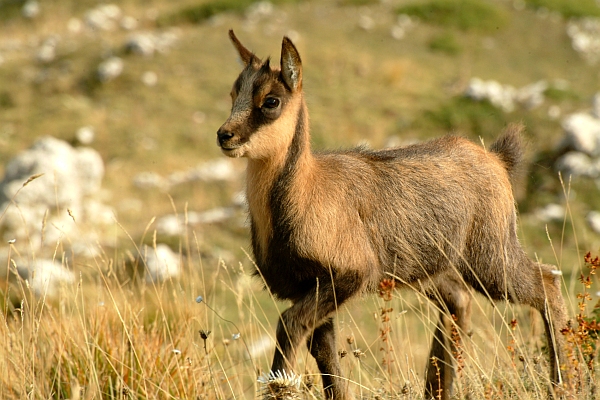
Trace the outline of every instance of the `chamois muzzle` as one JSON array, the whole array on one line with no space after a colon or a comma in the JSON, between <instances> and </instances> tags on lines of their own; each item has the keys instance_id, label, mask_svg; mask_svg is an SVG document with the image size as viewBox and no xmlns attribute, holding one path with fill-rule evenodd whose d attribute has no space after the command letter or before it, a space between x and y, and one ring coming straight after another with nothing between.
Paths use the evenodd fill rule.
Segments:
<instances>
[{"instance_id":1,"label":"chamois muzzle","mask_svg":"<svg viewBox=\"0 0 600 400\"><path fill-rule=\"evenodd\" d=\"M228 148L227 143L227 141L233 138L235 134L221 127L218 131L217 134L217 139L218 145L222 148L226 149Z\"/></svg>"}]
</instances>

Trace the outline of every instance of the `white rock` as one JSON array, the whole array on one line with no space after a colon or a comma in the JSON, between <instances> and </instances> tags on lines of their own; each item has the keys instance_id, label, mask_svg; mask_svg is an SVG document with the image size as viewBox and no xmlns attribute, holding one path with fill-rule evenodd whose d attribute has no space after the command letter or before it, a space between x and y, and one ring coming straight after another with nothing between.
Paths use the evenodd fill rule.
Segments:
<instances>
[{"instance_id":1,"label":"white rock","mask_svg":"<svg viewBox=\"0 0 600 400\"><path fill-rule=\"evenodd\" d=\"M87 145L91 144L94 141L95 137L95 132L93 127L91 126L83 126L77 130L76 135L75 135L77 140L80 144Z\"/></svg>"},{"instance_id":2,"label":"white rock","mask_svg":"<svg viewBox=\"0 0 600 400\"><path fill-rule=\"evenodd\" d=\"M121 16L121 10L116 4L102 4L86 12L84 19L87 25L93 30L106 31L114 30L118 25L117 23Z\"/></svg>"},{"instance_id":3,"label":"white rock","mask_svg":"<svg viewBox=\"0 0 600 400\"><path fill-rule=\"evenodd\" d=\"M146 282L161 282L179 276L181 271L180 259L179 255L173 252L167 244L157 244L155 248L144 246L142 252L142 257L145 270Z\"/></svg>"},{"instance_id":4,"label":"white rock","mask_svg":"<svg viewBox=\"0 0 600 400\"><path fill-rule=\"evenodd\" d=\"M194 170L193 175L194 179L205 181L207 182L212 181L230 181L236 178L237 174L235 170L232 162L224 158L208 161L200 165Z\"/></svg>"},{"instance_id":5,"label":"white rock","mask_svg":"<svg viewBox=\"0 0 600 400\"><path fill-rule=\"evenodd\" d=\"M397 18L396 25L405 28L410 28L414 26L415 25L415 21L407 14L399 14Z\"/></svg>"},{"instance_id":6,"label":"white rock","mask_svg":"<svg viewBox=\"0 0 600 400\"><path fill-rule=\"evenodd\" d=\"M390 33L393 38L397 40L400 40L404 38L406 34L405 28L402 27L397 25L394 25L391 29Z\"/></svg>"},{"instance_id":7,"label":"white rock","mask_svg":"<svg viewBox=\"0 0 600 400\"><path fill-rule=\"evenodd\" d=\"M600 234L600 212L596 211L590 211L586 217L586 219L591 229L595 232Z\"/></svg>"},{"instance_id":8,"label":"white rock","mask_svg":"<svg viewBox=\"0 0 600 400\"><path fill-rule=\"evenodd\" d=\"M192 118L195 123L200 124L204 123L206 120L206 115L204 112L200 111L196 111L195 113L194 111Z\"/></svg>"},{"instance_id":9,"label":"white rock","mask_svg":"<svg viewBox=\"0 0 600 400\"><path fill-rule=\"evenodd\" d=\"M515 108L515 98L516 89L509 85L503 85L495 80L485 81L476 77L471 79L464 94L468 97L478 101L487 100L493 105L507 112L512 112Z\"/></svg>"},{"instance_id":10,"label":"white rock","mask_svg":"<svg viewBox=\"0 0 600 400\"><path fill-rule=\"evenodd\" d=\"M563 206L558 204L549 204L544 207L537 209L534 212L537 218L544 222L559 221L563 221L565 214L565 210Z\"/></svg>"},{"instance_id":11,"label":"white rock","mask_svg":"<svg viewBox=\"0 0 600 400\"><path fill-rule=\"evenodd\" d=\"M155 41L152 35L148 33L139 32L134 34L129 37L125 45L125 49L133 53L138 54L145 56L152 56L156 50Z\"/></svg>"},{"instance_id":12,"label":"white rock","mask_svg":"<svg viewBox=\"0 0 600 400\"><path fill-rule=\"evenodd\" d=\"M120 24L120 25L122 29L130 31L136 29L138 25L138 21L134 17L128 16L126 16L121 19Z\"/></svg>"},{"instance_id":13,"label":"white rock","mask_svg":"<svg viewBox=\"0 0 600 400\"><path fill-rule=\"evenodd\" d=\"M172 214L158 218L156 222L156 229L158 233L169 236L178 236L184 233L184 223L183 218L178 217L177 215Z\"/></svg>"},{"instance_id":14,"label":"white rock","mask_svg":"<svg viewBox=\"0 0 600 400\"><path fill-rule=\"evenodd\" d=\"M142 172L135 176L133 180L133 184L137 187L143 189L152 189L156 188L161 189L167 189L169 186L168 182L162 177L158 174L153 172Z\"/></svg>"},{"instance_id":15,"label":"white rock","mask_svg":"<svg viewBox=\"0 0 600 400\"><path fill-rule=\"evenodd\" d=\"M268 1L260 1L255 3L254 3L248 7L245 14L247 19L256 22L261 19L266 17L270 17L274 12L274 8L272 3Z\"/></svg>"},{"instance_id":16,"label":"white rock","mask_svg":"<svg viewBox=\"0 0 600 400\"><path fill-rule=\"evenodd\" d=\"M192 226L206 224L220 223L230 219L235 216L237 211L235 207L221 207L201 212L189 211L187 214L187 222L188 226ZM170 214L158 218L156 222L156 228L159 233L170 236L177 236L183 234L185 231L186 225L185 216L181 214L181 215Z\"/></svg>"},{"instance_id":17,"label":"white rock","mask_svg":"<svg viewBox=\"0 0 600 400\"><path fill-rule=\"evenodd\" d=\"M96 10L97 9L104 13L107 17L112 19L115 20L120 18L122 14L121 9L115 4L102 4L98 6L97 6Z\"/></svg>"},{"instance_id":18,"label":"white rock","mask_svg":"<svg viewBox=\"0 0 600 400\"><path fill-rule=\"evenodd\" d=\"M120 57L113 56L106 60L101 63L98 67L97 71L98 79L102 82L106 82L114 79L121 75L122 71L123 73L124 65L123 61Z\"/></svg>"},{"instance_id":19,"label":"white rock","mask_svg":"<svg viewBox=\"0 0 600 400\"><path fill-rule=\"evenodd\" d=\"M588 113L576 113L568 116L563 120L562 125L565 132L565 137L563 143L564 147L593 156L600 155L600 119Z\"/></svg>"},{"instance_id":20,"label":"white rock","mask_svg":"<svg viewBox=\"0 0 600 400\"><path fill-rule=\"evenodd\" d=\"M553 105L548 108L548 117L552 120L556 120L561 117L561 112L562 112L559 106L555 105Z\"/></svg>"},{"instance_id":21,"label":"white rock","mask_svg":"<svg viewBox=\"0 0 600 400\"><path fill-rule=\"evenodd\" d=\"M67 23L67 28L69 32L76 34L81 32L83 25L82 21L80 19L76 18L72 18L71 17Z\"/></svg>"},{"instance_id":22,"label":"white rock","mask_svg":"<svg viewBox=\"0 0 600 400\"><path fill-rule=\"evenodd\" d=\"M161 53L165 53L175 44L179 37L177 30L170 30L162 33L146 32L138 32L131 35L127 40L125 44L125 49L130 52L145 56L153 56L156 52Z\"/></svg>"},{"instance_id":23,"label":"white rock","mask_svg":"<svg viewBox=\"0 0 600 400\"><path fill-rule=\"evenodd\" d=\"M272 350L275 346L274 342L269 336L265 335L255 341L249 344L249 349L250 357L253 359L261 358L265 357L272 352Z\"/></svg>"},{"instance_id":24,"label":"white rock","mask_svg":"<svg viewBox=\"0 0 600 400\"><path fill-rule=\"evenodd\" d=\"M29 285L36 296L55 296L61 285L70 285L75 283L76 279L72 271L65 268L58 262L46 259L37 259L30 265L21 265L17 261L17 271L22 278L28 281Z\"/></svg>"},{"instance_id":25,"label":"white rock","mask_svg":"<svg viewBox=\"0 0 600 400\"><path fill-rule=\"evenodd\" d=\"M592 63L597 63L600 59L600 18L591 18L572 19L567 25L567 34L571 39L573 49L578 52L587 60Z\"/></svg>"},{"instance_id":26,"label":"white rock","mask_svg":"<svg viewBox=\"0 0 600 400\"><path fill-rule=\"evenodd\" d=\"M529 109L535 108L543 103L545 99L544 93L548 88L548 83L543 80L527 85L517 90L516 96L516 100L524 106Z\"/></svg>"},{"instance_id":27,"label":"white rock","mask_svg":"<svg viewBox=\"0 0 600 400\"><path fill-rule=\"evenodd\" d=\"M359 17L358 26L362 29L366 31L372 30L375 27L375 23L374 19L369 16L363 14Z\"/></svg>"},{"instance_id":28,"label":"white rock","mask_svg":"<svg viewBox=\"0 0 600 400\"><path fill-rule=\"evenodd\" d=\"M592 100L592 114L596 119L600 119L600 92L599 92L594 95L594 96Z\"/></svg>"},{"instance_id":29,"label":"white rock","mask_svg":"<svg viewBox=\"0 0 600 400\"><path fill-rule=\"evenodd\" d=\"M158 77L156 73L152 71L146 71L148 72L144 72L141 79L145 86L152 87L156 85L158 80Z\"/></svg>"},{"instance_id":30,"label":"white rock","mask_svg":"<svg viewBox=\"0 0 600 400\"><path fill-rule=\"evenodd\" d=\"M39 62L46 63L52 62L56 57L56 48L59 40L58 36L50 36L45 40L37 51L36 57Z\"/></svg>"},{"instance_id":31,"label":"white rock","mask_svg":"<svg viewBox=\"0 0 600 400\"><path fill-rule=\"evenodd\" d=\"M79 182L80 189L83 196L90 196L100 191L102 178L105 172L104 164L100 155L96 150L88 147L80 147L73 153L73 171Z\"/></svg>"},{"instance_id":32,"label":"white rock","mask_svg":"<svg viewBox=\"0 0 600 400\"><path fill-rule=\"evenodd\" d=\"M229 207L222 207L209 210L202 212L188 212L188 222L192 225L217 223L222 222L234 216L236 211L235 208Z\"/></svg>"},{"instance_id":33,"label":"white rock","mask_svg":"<svg viewBox=\"0 0 600 400\"><path fill-rule=\"evenodd\" d=\"M555 168L568 176L570 175L574 177L580 176L589 177L594 177L597 172L598 172L594 162L590 157L583 153L574 151L572 151L563 155L556 161Z\"/></svg>"},{"instance_id":34,"label":"white rock","mask_svg":"<svg viewBox=\"0 0 600 400\"><path fill-rule=\"evenodd\" d=\"M46 242L56 240L71 232L72 219L66 214L69 209L79 222L101 223L95 219L97 210L86 213L85 203L98 194L104 174L104 165L100 156L95 150L83 147L74 149L66 142L49 137L45 137L39 140L29 149L21 153L6 165L4 179L0 184L0 207L7 210L5 216L0 222L0 228L9 236L13 236L19 239L40 235L46 213ZM33 180L28 181L31 176L42 174ZM39 244L39 240L32 239L30 243Z\"/></svg>"},{"instance_id":35,"label":"white rock","mask_svg":"<svg viewBox=\"0 0 600 400\"><path fill-rule=\"evenodd\" d=\"M36 17L40 14L41 8L40 10L40 5L37 1L33 0L29 0L27 1L26 1L21 10L23 17L30 19L32 19Z\"/></svg>"}]
</instances>

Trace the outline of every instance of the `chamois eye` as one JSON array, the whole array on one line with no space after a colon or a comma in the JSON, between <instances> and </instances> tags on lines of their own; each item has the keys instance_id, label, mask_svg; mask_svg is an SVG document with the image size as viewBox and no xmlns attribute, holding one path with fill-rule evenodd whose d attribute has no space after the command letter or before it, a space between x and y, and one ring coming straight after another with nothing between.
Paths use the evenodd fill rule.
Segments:
<instances>
[{"instance_id":1,"label":"chamois eye","mask_svg":"<svg viewBox=\"0 0 600 400\"><path fill-rule=\"evenodd\" d=\"M266 98L262 106L262 107L267 108L273 109L278 107L280 103L280 100L276 98L272 97L267 97L269 98Z\"/></svg>"}]
</instances>

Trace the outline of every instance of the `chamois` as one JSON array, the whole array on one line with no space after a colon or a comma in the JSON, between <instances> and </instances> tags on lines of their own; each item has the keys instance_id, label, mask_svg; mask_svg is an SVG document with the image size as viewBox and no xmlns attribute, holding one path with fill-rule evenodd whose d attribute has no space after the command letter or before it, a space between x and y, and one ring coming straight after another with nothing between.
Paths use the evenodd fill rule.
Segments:
<instances>
[{"instance_id":1,"label":"chamois","mask_svg":"<svg viewBox=\"0 0 600 400\"><path fill-rule=\"evenodd\" d=\"M449 136L410 146L374 151L362 148L332 152L311 152L308 113L302 89L303 80L301 58L292 41L284 36L279 68L270 66L270 59L263 61L241 44L231 30L229 35L245 66L233 86L231 115L217 132L217 142L225 156L247 158L247 199L251 224L251 241L258 272L275 297L292 301L292 306L281 314L276 333L277 344L271 371L290 374L293 370L298 347L305 339L321 373L326 397L337 400L351 397L342 378L337 354L333 315L339 306L357 295L376 289L381 279L394 279L399 285L417 288L439 303L441 309L455 315L462 332L468 331L470 322L471 288L491 299L528 304L539 311L544 321L550 351L551 379L556 386L562 383L560 368L566 360L560 329L566 326L567 318L558 278L553 266L534 262L528 258L517 240L517 219L510 177L521 158L521 126L512 125L487 149L459 137ZM441 371L444 376L439 386L430 362L426 376L426 396L447 398L451 396L452 371ZM430 354L448 360L448 351L443 343L449 317L441 311Z\"/></svg>"}]
</instances>

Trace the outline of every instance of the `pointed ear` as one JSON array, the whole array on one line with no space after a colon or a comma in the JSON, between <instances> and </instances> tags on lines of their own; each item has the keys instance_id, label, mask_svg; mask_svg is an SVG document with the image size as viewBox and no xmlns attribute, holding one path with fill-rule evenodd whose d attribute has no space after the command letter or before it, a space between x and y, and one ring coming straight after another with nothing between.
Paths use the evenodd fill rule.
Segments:
<instances>
[{"instance_id":1,"label":"pointed ear","mask_svg":"<svg viewBox=\"0 0 600 400\"><path fill-rule=\"evenodd\" d=\"M229 31L229 36L233 44L237 50L245 66L247 66L252 63L256 63L257 65L261 61L250 51L245 47L240 42L235 35L231 28Z\"/></svg>"},{"instance_id":2,"label":"pointed ear","mask_svg":"<svg viewBox=\"0 0 600 400\"><path fill-rule=\"evenodd\" d=\"M297 49L288 37L284 37L282 43L281 62L281 74L286 85L290 88L292 92L296 92L302 88L302 68L301 59Z\"/></svg>"}]
</instances>

